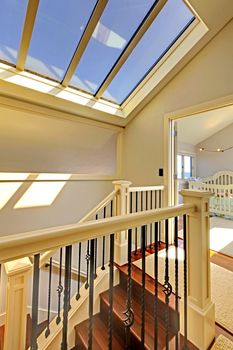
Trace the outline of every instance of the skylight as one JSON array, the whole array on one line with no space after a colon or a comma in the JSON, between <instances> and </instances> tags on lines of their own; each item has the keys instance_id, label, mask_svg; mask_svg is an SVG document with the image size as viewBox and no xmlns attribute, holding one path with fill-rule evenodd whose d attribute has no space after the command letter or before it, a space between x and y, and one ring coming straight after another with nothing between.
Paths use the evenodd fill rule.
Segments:
<instances>
[{"instance_id":1,"label":"skylight","mask_svg":"<svg viewBox=\"0 0 233 350\"><path fill-rule=\"evenodd\" d=\"M0 3L1 4L0 17L0 59L7 62L11 63L16 64L22 30L26 12L27 6L27 0L2 0Z\"/></svg>"},{"instance_id":2,"label":"skylight","mask_svg":"<svg viewBox=\"0 0 233 350\"><path fill-rule=\"evenodd\" d=\"M153 66L159 61L188 26L193 19L193 16L182 0L169 0L158 15L150 27L122 67L105 92L103 96L108 99L119 104L121 104L134 89L138 84L148 73Z\"/></svg>"},{"instance_id":3,"label":"skylight","mask_svg":"<svg viewBox=\"0 0 233 350\"><path fill-rule=\"evenodd\" d=\"M70 85L95 94L116 61L140 24L154 2L153 0L127 0L109 0L108 4L95 29L91 39L70 83Z\"/></svg>"},{"instance_id":4,"label":"skylight","mask_svg":"<svg viewBox=\"0 0 233 350\"><path fill-rule=\"evenodd\" d=\"M75 50L88 22L96 2L95 0L90 0L86 1L80 0L41 0L39 5L33 33L28 53L26 64L26 69L36 72L44 76L60 81L62 80Z\"/></svg>"},{"instance_id":5,"label":"skylight","mask_svg":"<svg viewBox=\"0 0 233 350\"><path fill-rule=\"evenodd\" d=\"M149 72L169 50L177 40L185 31L194 18L192 13L183 0L58 0L42 0L38 1L24 0L2 0L0 16L0 60L14 65L21 70L27 70L38 75L57 81L65 87L69 86L86 92L97 99L102 98L118 104L122 104Z\"/></svg>"}]
</instances>

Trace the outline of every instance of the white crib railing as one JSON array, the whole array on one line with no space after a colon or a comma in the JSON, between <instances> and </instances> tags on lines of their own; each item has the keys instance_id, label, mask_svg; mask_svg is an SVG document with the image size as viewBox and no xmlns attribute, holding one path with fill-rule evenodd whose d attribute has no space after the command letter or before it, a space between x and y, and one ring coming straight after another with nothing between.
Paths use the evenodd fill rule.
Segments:
<instances>
[{"instance_id":1,"label":"white crib railing","mask_svg":"<svg viewBox=\"0 0 233 350\"><path fill-rule=\"evenodd\" d=\"M226 216L233 217L233 184L226 185L220 184L214 184L201 182L189 181L189 189L205 191L209 191L213 193L213 197L211 198L210 199L209 208L211 213L217 215L221 215Z\"/></svg>"}]
</instances>

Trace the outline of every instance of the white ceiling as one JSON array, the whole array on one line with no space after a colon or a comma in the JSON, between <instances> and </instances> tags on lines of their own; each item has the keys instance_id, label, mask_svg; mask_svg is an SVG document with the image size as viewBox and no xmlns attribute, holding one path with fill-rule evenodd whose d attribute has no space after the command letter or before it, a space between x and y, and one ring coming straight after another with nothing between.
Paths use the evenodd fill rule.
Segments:
<instances>
[{"instance_id":1,"label":"white ceiling","mask_svg":"<svg viewBox=\"0 0 233 350\"><path fill-rule=\"evenodd\" d=\"M177 124L178 128L178 142L196 145L201 142L208 138L219 131L223 129L232 123L233 123L233 105L209 111L185 118L178 120Z\"/></svg>"}]
</instances>

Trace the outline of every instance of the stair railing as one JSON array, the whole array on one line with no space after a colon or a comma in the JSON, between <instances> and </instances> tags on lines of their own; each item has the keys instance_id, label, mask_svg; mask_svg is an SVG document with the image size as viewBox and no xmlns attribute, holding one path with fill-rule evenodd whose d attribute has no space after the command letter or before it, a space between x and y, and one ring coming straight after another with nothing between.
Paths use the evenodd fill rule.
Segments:
<instances>
[{"instance_id":1,"label":"stair railing","mask_svg":"<svg viewBox=\"0 0 233 350\"><path fill-rule=\"evenodd\" d=\"M30 275L33 271L33 262L35 257L28 255L28 257L5 264L5 270L8 278L7 293L6 322L4 336L5 342L4 349L14 349L13 341L17 346L17 350L25 349L26 335L27 298L28 292L27 288L29 281ZM57 309L56 322L57 326L61 322L62 302L64 291L64 287L62 281L65 269L64 252L64 248L61 247L60 249L48 250L42 253L39 260L39 269L45 266L48 268L47 318L46 322L47 326L44 333L46 339L50 334L51 308L51 300L57 296ZM77 301L80 296L80 288L85 278L86 280L86 288L89 287L88 279L89 259L89 241L84 243L80 242L72 247L73 251L76 250L78 257L76 275L77 280L76 297ZM115 215L115 202L119 189L115 189L107 196L87 214L79 221L79 224L92 220L109 217ZM16 311L12 302L12 295L14 289L23 296L23 303L20 303L20 308L17 312L21 315L20 325L15 333L15 326L13 320L15 319L14 315ZM54 265L58 265L58 281L56 289L52 291L52 286L51 284L53 275ZM98 239L102 240L101 263L103 267L106 259L105 254L105 237ZM95 239L95 277L97 276L96 271L100 263L97 260L97 239ZM81 268L85 267L80 261L86 257L86 267L84 271ZM35 317L39 317L32 314L32 321L35 330ZM34 285L36 294L38 291L38 286ZM69 295L69 300L72 298L71 291ZM75 273L72 267L70 273ZM37 333L32 337L38 337ZM83 252L86 246L86 253ZM59 252L57 257L55 254ZM21 281L18 286L19 279ZM14 337L11 336L14 332Z\"/></svg>"},{"instance_id":2,"label":"stair railing","mask_svg":"<svg viewBox=\"0 0 233 350\"><path fill-rule=\"evenodd\" d=\"M45 251L65 248L65 274L63 312L62 316L63 328L61 344L61 349L66 350L70 346L68 337L70 300L70 289L72 244L86 241L90 241L88 257L89 261L88 317L88 349L93 349L93 319L96 312L95 305L95 239L105 237L110 237L106 245L109 255L105 265L105 271L109 276L109 298L108 339L109 349L112 349L112 339L113 335L112 328L114 293L114 258L115 248L113 237L118 232L126 232L128 252L130 249L132 230L137 227L141 237L142 272L141 291L141 332L140 343L143 348L145 344L145 276L147 267L146 262L146 233L148 225L152 224L155 228L154 281L154 335L155 349L158 345L158 287L158 248L159 244L158 227L160 222L164 222L165 232L165 268L163 288L165 299L166 350L170 345L170 322L169 305L172 291L175 295L177 314L180 303L180 327L183 337L184 348L188 349L188 340L201 349L207 349L214 338L214 305L211 300L210 286L209 233L208 200L211 195L207 192L183 191L184 200L185 204L161 209L155 209L87 222L25 233L0 238L0 263L8 262L9 266L13 266L11 260L22 258L34 254L32 322L31 341L30 349L37 349L38 321L38 293L40 281L39 274L40 257ZM183 278L181 302L179 303L177 267L179 258L177 251L178 217L183 216L184 243ZM169 220L174 220L175 232L175 286L171 286L169 267ZM124 324L128 330L126 334L130 335L133 324L131 301L131 260L128 255L128 297L126 308ZM9 301L16 307L17 303L23 304L24 297L22 292L20 296L15 293ZM20 348L13 338L10 344L6 342L5 349ZM22 316L15 314L14 327L21 327ZM178 349L180 339L176 333L176 349ZM14 321L10 319L6 324ZM179 320L177 316L177 323L179 326Z\"/></svg>"}]
</instances>

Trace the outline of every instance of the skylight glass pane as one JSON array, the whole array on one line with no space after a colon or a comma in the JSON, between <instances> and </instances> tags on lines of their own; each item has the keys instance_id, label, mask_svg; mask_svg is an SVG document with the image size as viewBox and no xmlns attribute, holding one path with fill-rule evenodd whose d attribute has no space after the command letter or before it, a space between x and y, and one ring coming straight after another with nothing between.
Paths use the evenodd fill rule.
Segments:
<instances>
[{"instance_id":1,"label":"skylight glass pane","mask_svg":"<svg viewBox=\"0 0 233 350\"><path fill-rule=\"evenodd\" d=\"M140 41L105 92L103 96L113 102L122 103L128 95L129 95L148 72L166 52L174 41L183 31L193 18L193 15L182 0L168 0L168 1Z\"/></svg>"},{"instance_id":2,"label":"skylight glass pane","mask_svg":"<svg viewBox=\"0 0 233 350\"><path fill-rule=\"evenodd\" d=\"M41 0L40 3L30 46L26 63L26 68L30 70L51 78L61 81L66 71L90 17L97 0Z\"/></svg>"},{"instance_id":3,"label":"skylight glass pane","mask_svg":"<svg viewBox=\"0 0 233 350\"><path fill-rule=\"evenodd\" d=\"M0 3L0 59L11 63L16 64L19 47L25 18L27 6L27 0L2 0Z\"/></svg>"},{"instance_id":4,"label":"skylight glass pane","mask_svg":"<svg viewBox=\"0 0 233 350\"><path fill-rule=\"evenodd\" d=\"M118 58L140 24L155 1L155 0L110 0L96 28L72 79L70 85L76 87L94 94L105 78Z\"/></svg>"}]
</instances>

